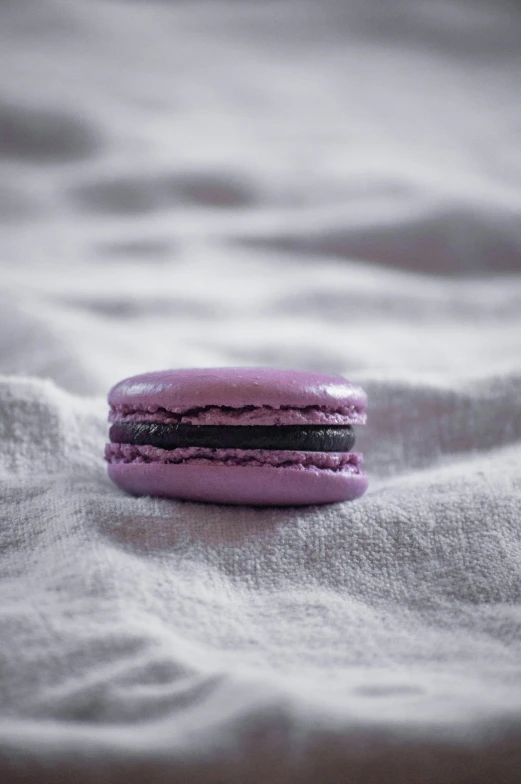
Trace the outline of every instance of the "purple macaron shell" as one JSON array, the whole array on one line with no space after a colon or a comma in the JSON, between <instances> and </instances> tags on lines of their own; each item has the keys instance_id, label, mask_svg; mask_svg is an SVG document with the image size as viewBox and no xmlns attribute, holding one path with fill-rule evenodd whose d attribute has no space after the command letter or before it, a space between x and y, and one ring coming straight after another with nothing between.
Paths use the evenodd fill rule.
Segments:
<instances>
[{"instance_id":1,"label":"purple macaron shell","mask_svg":"<svg viewBox=\"0 0 521 784\"><path fill-rule=\"evenodd\" d=\"M248 367L240 368L181 369L148 373L123 380L111 389L108 399L116 418L123 417L135 411L155 412L159 408L174 412L180 412L209 407L224 407L234 409L264 407L272 409L292 409L317 408L331 413L342 412L342 423L363 423L365 419L366 394L360 387L339 376L303 371ZM212 423L219 424L217 411L214 418L209 417Z\"/></svg>"},{"instance_id":2,"label":"purple macaron shell","mask_svg":"<svg viewBox=\"0 0 521 784\"><path fill-rule=\"evenodd\" d=\"M363 495L367 487L367 478L365 474L331 470L287 467L204 465L189 462L178 464L152 463L108 463L108 475L118 486L134 495L147 495L214 503L268 506L288 506L332 503L351 500Z\"/></svg>"}]
</instances>

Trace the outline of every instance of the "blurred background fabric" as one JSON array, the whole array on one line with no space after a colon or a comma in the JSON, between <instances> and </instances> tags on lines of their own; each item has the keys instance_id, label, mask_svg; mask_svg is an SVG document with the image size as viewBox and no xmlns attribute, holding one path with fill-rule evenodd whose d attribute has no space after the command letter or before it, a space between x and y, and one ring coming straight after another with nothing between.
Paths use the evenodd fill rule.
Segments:
<instances>
[{"instance_id":1,"label":"blurred background fabric","mask_svg":"<svg viewBox=\"0 0 521 784\"><path fill-rule=\"evenodd\" d=\"M221 782L520 784L521 761L521 6L513 0L127 0L2 0L0 14L0 780L6 784ZM220 507L126 496L108 481L103 456L108 388L126 375L165 367L271 365L341 373L364 386L370 397L368 426L358 434L371 484L366 497L353 504L288 510Z\"/></svg>"}]
</instances>

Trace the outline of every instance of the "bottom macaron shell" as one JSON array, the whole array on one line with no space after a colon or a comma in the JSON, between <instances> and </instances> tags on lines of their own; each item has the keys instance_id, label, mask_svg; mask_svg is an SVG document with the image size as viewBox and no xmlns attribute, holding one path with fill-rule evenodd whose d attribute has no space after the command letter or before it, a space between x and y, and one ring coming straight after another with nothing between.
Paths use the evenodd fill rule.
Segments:
<instances>
[{"instance_id":1,"label":"bottom macaron shell","mask_svg":"<svg viewBox=\"0 0 521 784\"><path fill-rule=\"evenodd\" d=\"M362 495L367 488L367 475L345 471L298 469L285 467L170 464L138 463L114 463L108 465L109 476L118 486L134 495L147 495L214 503L268 506L290 506L322 504L352 500Z\"/></svg>"}]
</instances>

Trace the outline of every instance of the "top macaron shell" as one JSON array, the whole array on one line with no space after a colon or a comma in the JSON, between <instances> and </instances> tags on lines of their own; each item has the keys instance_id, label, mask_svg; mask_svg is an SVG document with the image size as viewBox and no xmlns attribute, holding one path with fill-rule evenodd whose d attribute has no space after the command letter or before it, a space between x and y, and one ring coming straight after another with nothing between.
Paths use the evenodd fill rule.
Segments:
<instances>
[{"instance_id":1,"label":"top macaron shell","mask_svg":"<svg viewBox=\"0 0 521 784\"><path fill-rule=\"evenodd\" d=\"M303 408L313 406L334 410L355 407L358 413L353 418L353 423L363 423L365 419L366 394L360 387L339 376L313 372L277 369L240 367L236 368L182 369L146 373L123 380L111 389L108 399L109 404L115 408L122 406L144 410L152 406L172 410L181 411L212 406L223 406L233 408L242 408L248 406L265 406L277 409L283 407Z\"/></svg>"}]
</instances>

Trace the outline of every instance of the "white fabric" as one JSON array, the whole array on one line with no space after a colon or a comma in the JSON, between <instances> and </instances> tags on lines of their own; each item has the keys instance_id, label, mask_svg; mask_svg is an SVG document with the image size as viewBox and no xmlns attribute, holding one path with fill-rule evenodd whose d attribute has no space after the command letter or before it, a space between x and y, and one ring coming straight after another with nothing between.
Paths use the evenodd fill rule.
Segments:
<instances>
[{"instance_id":1,"label":"white fabric","mask_svg":"<svg viewBox=\"0 0 521 784\"><path fill-rule=\"evenodd\" d=\"M0 781L10 784L133 782L382 782L519 782L521 773L521 182L519 85L521 10L514 2L393 1L173 3L34 0L1 4L0 137L0 434ZM371 487L360 502L316 508L262 510L131 498L109 483L102 455L106 432L106 390L121 377L156 368L244 364L301 367L342 373L365 386L370 398L369 424L359 436Z\"/></svg>"}]
</instances>

